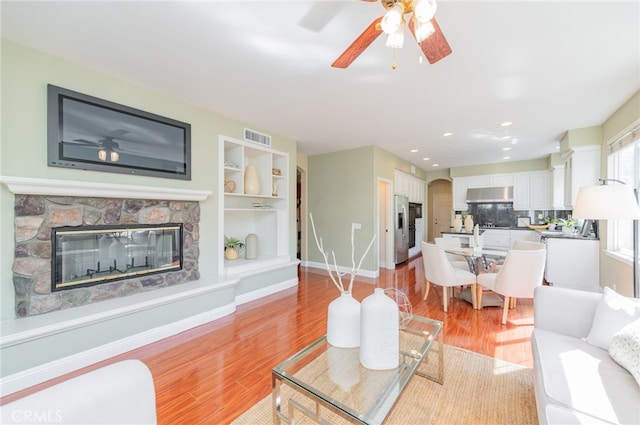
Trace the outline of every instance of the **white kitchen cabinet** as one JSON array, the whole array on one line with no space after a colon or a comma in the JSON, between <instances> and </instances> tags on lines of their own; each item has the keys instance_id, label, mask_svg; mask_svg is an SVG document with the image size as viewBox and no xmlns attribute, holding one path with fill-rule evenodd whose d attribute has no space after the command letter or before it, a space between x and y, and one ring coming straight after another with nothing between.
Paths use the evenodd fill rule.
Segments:
<instances>
[{"instance_id":1,"label":"white kitchen cabinet","mask_svg":"<svg viewBox=\"0 0 640 425\"><path fill-rule=\"evenodd\" d=\"M512 248L514 244L517 240L520 240L534 242L540 242L540 235L537 231L531 230L510 230L510 243L509 247Z\"/></svg>"},{"instance_id":2,"label":"white kitchen cabinet","mask_svg":"<svg viewBox=\"0 0 640 425\"><path fill-rule=\"evenodd\" d=\"M578 238L546 237L545 240L547 252L547 257L545 273L545 279L553 286L598 292L602 291L599 284L599 240L595 239L590 240Z\"/></svg>"},{"instance_id":3,"label":"white kitchen cabinet","mask_svg":"<svg viewBox=\"0 0 640 425\"><path fill-rule=\"evenodd\" d=\"M549 185L551 193L551 208L555 210L559 210L564 209L564 178L565 166L554 166L550 173L550 180Z\"/></svg>"},{"instance_id":4,"label":"white kitchen cabinet","mask_svg":"<svg viewBox=\"0 0 640 425\"><path fill-rule=\"evenodd\" d=\"M224 260L224 249L220 252L219 267L222 273L233 274L290 262L288 209L289 201L289 157L287 153L280 152L248 142L238 140L224 136L219 136L220 175L222 187L219 193L225 193L221 200L219 246L223 246L225 236L237 238L244 241L247 235L252 233L258 235L258 258L253 260L245 260L243 256L236 260ZM251 165L256 168L261 189L258 194L244 194L244 175L246 168Z\"/></svg>"},{"instance_id":5,"label":"white kitchen cabinet","mask_svg":"<svg viewBox=\"0 0 640 425\"><path fill-rule=\"evenodd\" d=\"M409 202L424 204L425 186L424 180L421 179L398 170L394 170L394 194L403 195L407 196L409 198Z\"/></svg>"},{"instance_id":6,"label":"white kitchen cabinet","mask_svg":"<svg viewBox=\"0 0 640 425\"><path fill-rule=\"evenodd\" d=\"M565 185L564 200L565 208L572 208L575 202L580 187L597 185L600 177L600 162L601 148L597 145L593 146L577 147L569 150L563 156L565 160L565 174L564 187Z\"/></svg>"},{"instance_id":7,"label":"white kitchen cabinet","mask_svg":"<svg viewBox=\"0 0 640 425\"><path fill-rule=\"evenodd\" d=\"M515 210L548 209L551 204L549 190L549 175L547 171L541 172L521 173L514 175L514 204L513 206Z\"/></svg>"},{"instance_id":8,"label":"white kitchen cabinet","mask_svg":"<svg viewBox=\"0 0 640 425\"><path fill-rule=\"evenodd\" d=\"M467 188L478 188L491 187L490 175L481 175L479 176L473 176L467 177Z\"/></svg>"},{"instance_id":9,"label":"white kitchen cabinet","mask_svg":"<svg viewBox=\"0 0 640 425\"><path fill-rule=\"evenodd\" d=\"M509 249L511 245L510 236L510 230L506 229L486 229L482 235L483 239L483 247L488 249L505 250L505 251Z\"/></svg>"},{"instance_id":10,"label":"white kitchen cabinet","mask_svg":"<svg viewBox=\"0 0 640 425\"><path fill-rule=\"evenodd\" d=\"M454 177L452 185L453 209L457 211L466 211L468 208L467 201L468 177Z\"/></svg>"}]
</instances>

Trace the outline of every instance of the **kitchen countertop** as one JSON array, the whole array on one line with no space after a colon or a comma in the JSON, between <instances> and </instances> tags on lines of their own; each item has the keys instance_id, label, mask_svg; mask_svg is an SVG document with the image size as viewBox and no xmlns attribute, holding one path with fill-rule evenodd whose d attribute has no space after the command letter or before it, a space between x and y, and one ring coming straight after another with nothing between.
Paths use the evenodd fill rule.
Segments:
<instances>
[{"instance_id":1,"label":"kitchen countertop","mask_svg":"<svg viewBox=\"0 0 640 425\"><path fill-rule=\"evenodd\" d=\"M568 234L561 231L537 230L537 231L541 236L543 238L558 238L565 239L588 240L599 240L599 238L592 236L583 236L579 234Z\"/></svg>"}]
</instances>

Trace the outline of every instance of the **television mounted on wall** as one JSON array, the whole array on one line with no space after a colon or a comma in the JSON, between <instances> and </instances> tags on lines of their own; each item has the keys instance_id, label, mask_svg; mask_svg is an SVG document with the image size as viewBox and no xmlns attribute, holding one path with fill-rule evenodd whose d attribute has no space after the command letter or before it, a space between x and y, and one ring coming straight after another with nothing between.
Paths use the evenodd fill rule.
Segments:
<instances>
[{"instance_id":1,"label":"television mounted on wall","mask_svg":"<svg viewBox=\"0 0 640 425\"><path fill-rule=\"evenodd\" d=\"M48 166L60 167L188 180L191 180L191 131L190 124L172 119L52 85L48 85L47 114Z\"/></svg>"}]
</instances>

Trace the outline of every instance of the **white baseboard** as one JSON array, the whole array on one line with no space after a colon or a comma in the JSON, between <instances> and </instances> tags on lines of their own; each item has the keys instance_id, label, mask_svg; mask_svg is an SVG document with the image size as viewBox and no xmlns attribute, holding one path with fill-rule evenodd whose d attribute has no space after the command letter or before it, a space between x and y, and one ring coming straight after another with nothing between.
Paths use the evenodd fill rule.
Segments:
<instances>
[{"instance_id":1,"label":"white baseboard","mask_svg":"<svg viewBox=\"0 0 640 425\"><path fill-rule=\"evenodd\" d=\"M306 261L301 264L306 267L321 269L327 272L326 265L323 263ZM373 278L379 277L379 270L373 271L364 270L360 270L357 275L358 276ZM342 273L347 273L348 275L351 271L351 268L340 266L338 266L338 270ZM332 268L333 272L335 270Z\"/></svg>"},{"instance_id":2,"label":"white baseboard","mask_svg":"<svg viewBox=\"0 0 640 425\"><path fill-rule=\"evenodd\" d=\"M183 319L179 321L124 338L115 342L91 349L14 374L0 379L0 396L3 397L7 395L99 362L174 335L200 325L204 324L233 313L236 309L235 304L229 304L213 310Z\"/></svg>"},{"instance_id":3,"label":"white baseboard","mask_svg":"<svg viewBox=\"0 0 640 425\"><path fill-rule=\"evenodd\" d=\"M241 305L249 302L281 291L287 289L294 287L298 285L298 279L294 278L283 282L260 289L244 294L239 295L235 298L237 305Z\"/></svg>"}]
</instances>

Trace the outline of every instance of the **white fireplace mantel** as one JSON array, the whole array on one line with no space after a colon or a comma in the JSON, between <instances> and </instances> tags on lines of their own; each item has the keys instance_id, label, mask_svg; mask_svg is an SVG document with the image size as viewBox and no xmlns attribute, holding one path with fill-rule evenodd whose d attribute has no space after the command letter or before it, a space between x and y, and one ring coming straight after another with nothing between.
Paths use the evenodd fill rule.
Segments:
<instances>
[{"instance_id":1,"label":"white fireplace mantel","mask_svg":"<svg viewBox=\"0 0 640 425\"><path fill-rule=\"evenodd\" d=\"M199 201L203 201L213 192L200 190L183 189L166 187L140 186L80 181L59 180L36 178L4 176L0 176L0 182L7 186L10 191L15 194L57 196L97 197L106 198L141 199Z\"/></svg>"}]
</instances>

